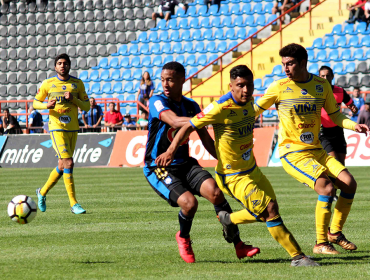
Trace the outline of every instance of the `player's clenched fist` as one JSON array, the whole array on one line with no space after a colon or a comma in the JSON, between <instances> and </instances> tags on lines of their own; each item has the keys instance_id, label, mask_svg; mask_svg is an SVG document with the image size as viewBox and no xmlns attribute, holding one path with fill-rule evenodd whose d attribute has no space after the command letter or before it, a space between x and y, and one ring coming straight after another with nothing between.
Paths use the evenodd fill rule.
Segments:
<instances>
[{"instance_id":1,"label":"player's clenched fist","mask_svg":"<svg viewBox=\"0 0 370 280\"><path fill-rule=\"evenodd\" d=\"M72 96L71 92L65 92L64 95L65 99L68 100L72 100L73 98L73 94Z\"/></svg>"},{"instance_id":2,"label":"player's clenched fist","mask_svg":"<svg viewBox=\"0 0 370 280\"><path fill-rule=\"evenodd\" d=\"M54 109L56 104L56 99L50 99L52 100L48 100L47 107L47 109Z\"/></svg>"}]
</instances>

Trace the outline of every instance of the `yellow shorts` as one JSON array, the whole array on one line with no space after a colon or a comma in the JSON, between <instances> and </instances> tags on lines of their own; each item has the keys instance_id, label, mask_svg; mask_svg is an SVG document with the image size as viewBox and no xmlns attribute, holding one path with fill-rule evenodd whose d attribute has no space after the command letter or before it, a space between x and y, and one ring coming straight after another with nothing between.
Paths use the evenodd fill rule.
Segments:
<instances>
[{"instance_id":1,"label":"yellow shorts","mask_svg":"<svg viewBox=\"0 0 370 280\"><path fill-rule=\"evenodd\" d=\"M53 130L50 134L54 150L55 150L59 159L66 158L72 158L73 156L74 151L77 139L78 132L55 131L54 132Z\"/></svg>"},{"instance_id":2,"label":"yellow shorts","mask_svg":"<svg viewBox=\"0 0 370 280\"><path fill-rule=\"evenodd\" d=\"M300 182L309 187L313 189L316 181L320 176L324 172L334 183L340 172L346 169L342 164L333 157L327 154L324 149L314 149L316 150L311 150L296 152L289 153L280 158L285 171Z\"/></svg>"},{"instance_id":3,"label":"yellow shorts","mask_svg":"<svg viewBox=\"0 0 370 280\"><path fill-rule=\"evenodd\" d=\"M257 166L251 173L246 174L241 173L234 175L225 175L216 173L216 181L219 187L224 193L229 195L241 204L243 208L247 209L251 215L257 218L265 209L271 200L276 200L276 197L273 188L270 183L266 177Z\"/></svg>"}]
</instances>

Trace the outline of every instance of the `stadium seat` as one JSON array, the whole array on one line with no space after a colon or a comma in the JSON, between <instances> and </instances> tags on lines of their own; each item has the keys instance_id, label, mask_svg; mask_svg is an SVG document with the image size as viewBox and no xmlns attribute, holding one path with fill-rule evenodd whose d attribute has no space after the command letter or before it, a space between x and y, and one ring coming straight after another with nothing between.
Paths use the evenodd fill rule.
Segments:
<instances>
[{"instance_id":1,"label":"stadium seat","mask_svg":"<svg viewBox=\"0 0 370 280\"><path fill-rule=\"evenodd\" d=\"M255 22L254 16L253 15L249 15L249 17L248 15L245 21L245 24L248 26L252 27L256 27L257 25Z\"/></svg>"},{"instance_id":2,"label":"stadium seat","mask_svg":"<svg viewBox=\"0 0 370 280\"><path fill-rule=\"evenodd\" d=\"M91 93L96 94L100 94L102 93L100 89L101 89L101 84L99 83L94 83L91 88Z\"/></svg>"},{"instance_id":3,"label":"stadium seat","mask_svg":"<svg viewBox=\"0 0 370 280\"><path fill-rule=\"evenodd\" d=\"M130 81L128 82L124 85L123 91L129 93L134 93L134 87L133 82ZM128 105L130 104L126 103L127 105L125 106L130 106Z\"/></svg>"},{"instance_id":4,"label":"stadium seat","mask_svg":"<svg viewBox=\"0 0 370 280\"><path fill-rule=\"evenodd\" d=\"M324 62L328 62L331 60L327 58L327 55L326 50L321 50L317 53L316 57L315 62L319 61Z\"/></svg>"},{"instance_id":5,"label":"stadium seat","mask_svg":"<svg viewBox=\"0 0 370 280\"><path fill-rule=\"evenodd\" d=\"M186 66L185 62L185 58L184 55L178 55L175 60L177 62L182 64Z\"/></svg>"},{"instance_id":6,"label":"stadium seat","mask_svg":"<svg viewBox=\"0 0 370 280\"><path fill-rule=\"evenodd\" d=\"M137 41L143 43L149 43L149 39L147 37L147 32L143 32L138 36Z\"/></svg>"},{"instance_id":7,"label":"stadium seat","mask_svg":"<svg viewBox=\"0 0 370 280\"><path fill-rule=\"evenodd\" d=\"M354 36L353 36L349 39L348 46L349 47L359 48L361 47L361 43L358 41L360 41L358 36L356 35Z\"/></svg>"},{"instance_id":8,"label":"stadium seat","mask_svg":"<svg viewBox=\"0 0 370 280\"><path fill-rule=\"evenodd\" d=\"M165 54L173 54L173 51L171 49L171 45L170 43L166 43L164 44L163 45L161 51Z\"/></svg>"},{"instance_id":9,"label":"stadium seat","mask_svg":"<svg viewBox=\"0 0 370 280\"><path fill-rule=\"evenodd\" d=\"M126 69L128 70L123 71L121 78L126 81L132 81L134 79L131 74L131 70L130 69Z\"/></svg>"},{"instance_id":10,"label":"stadium seat","mask_svg":"<svg viewBox=\"0 0 370 280\"><path fill-rule=\"evenodd\" d=\"M203 18L200 23L201 28L211 28L210 20L207 16L206 18Z\"/></svg>"},{"instance_id":11,"label":"stadium seat","mask_svg":"<svg viewBox=\"0 0 370 280\"><path fill-rule=\"evenodd\" d=\"M113 93L111 83L105 83L102 88L102 93L111 94Z\"/></svg>"},{"instance_id":12,"label":"stadium seat","mask_svg":"<svg viewBox=\"0 0 370 280\"><path fill-rule=\"evenodd\" d=\"M189 66L197 66L199 65L194 63L196 63L196 59L195 55L189 55L186 60L185 65L187 66L191 65Z\"/></svg>"},{"instance_id":13,"label":"stadium seat","mask_svg":"<svg viewBox=\"0 0 370 280\"><path fill-rule=\"evenodd\" d=\"M334 48L335 44L335 42L334 37L326 37L323 46L324 44L324 47Z\"/></svg>"},{"instance_id":14,"label":"stadium seat","mask_svg":"<svg viewBox=\"0 0 370 280\"><path fill-rule=\"evenodd\" d=\"M166 56L163 61L163 65L164 64L174 61L173 56L171 55L167 56Z\"/></svg>"},{"instance_id":15,"label":"stadium seat","mask_svg":"<svg viewBox=\"0 0 370 280\"><path fill-rule=\"evenodd\" d=\"M229 40L237 40L237 38L235 34L235 30L234 29L230 29L226 31L225 38Z\"/></svg>"},{"instance_id":16,"label":"stadium seat","mask_svg":"<svg viewBox=\"0 0 370 280\"><path fill-rule=\"evenodd\" d=\"M333 36L335 35L342 36L345 34L342 31L342 25L340 24L338 24L334 26L331 33L325 35L328 36Z\"/></svg>"},{"instance_id":17,"label":"stadium seat","mask_svg":"<svg viewBox=\"0 0 370 280\"><path fill-rule=\"evenodd\" d=\"M179 30L180 27L178 26L177 21L176 19L171 19L168 21L168 25L169 29L174 30Z\"/></svg>"},{"instance_id":18,"label":"stadium seat","mask_svg":"<svg viewBox=\"0 0 370 280\"><path fill-rule=\"evenodd\" d=\"M308 68L308 72L309 72L313 74L318 75L319 69L319 67L317 63L315 63L311 64Z\"/></svg>"},{"instance_id":19,"label":"stadium seat","mask_svg":"<svg viewBox=\"0 0 370 280\"><path fill-rule=\"evenodd\" d=\"M219 5L211 5L211 7L209 9L209 15L212 16L220 16L221 14L224 15L229 15L228 7L229 6L225 5L226 6L223 11L225 13L222 13L222 7L223 7L225 6L221 6L220 10L218 6Z\"/></svg>"},{"instance_id":20,"label":"stadium seat","mask_svg":"<svg viewBox=\"0 0 370 280\"><path fill-rule=\"evenodd\" d=\"M254 86L256 90L263 90L262 87L262 79L258 78L254 80Z\"/></svg>"},{"instance_id":21,"label":"stadium seat","mask_svg":"<svg viewBox=\"0 0 370 280\"><path fill-rule=\"evenodd\" d=\"M284 74L283 71L282 65L278 65L274 66L274 67L271 74L266 74L265 77L274 77L275 75L279 76L283 76L281 75L285 76L285 72Z\"/></svg>"},{"instance_id":22,"label":"stadium seat","mask_svg":"<svg viewBox=\"0 0 370 280\"><path fill-rule=\"evenodd\" d=\"M262 14L266 13L264 12L262 3L256 3L253 7L252 11L253 11L254 14Z\"/></svg>"},{"instance_id":23,"label":"stadium seat","mask_svg":"<svg viewBox=\"0 0 370 280\"><path fill-rule=\"evenodd\" d=\"M248 38L246 29L245 28L242 28L238 29L238 30L236 35L238 39L244 40L244 39Z\"/></svg>"},{"instance_id":24,"label":"stadium seat","mask_svg":"<svg viewBox=\"0 0 370 280\"><path fill-rule=\"evenodd\" d=\"M180 43L175 43L173 47L173 52L177 54L183 54L184 52L182 49L182 44Z\"/></svg>"},{"instance_id":25,"label":"stadium seat","mask_svg":"<svg viewBox=\"0 0 370 280\"><path fill-rule=\"evenodd\" d=\"M240 8L239 4L235 4L231 6L230 13L233 14L238 15L242 15L243 13Z\"/></svg>"},{"instance_id":26,"label":"stadium seat","mask_svg":"<svg viewBox=\"0 0 370 280\"><path fill-rule=\"evenodd\" d=\"M80 79L84 82L89 82L90 80L88 77L88 72L86 71L82 71L79 76L79 80Z\"/></svg>"},{"instance_id":27,"label":"stadium seat","mask_svg":"<svg viewBox=\"0 0 370 280\"><path fill-rule=\"evenodd\" d=\"M216 49L216 45L214 41L209 42L206 46L206 51L212 53L216 53L219 51Z\"/></svg>"},{"instance_id":28,"label":"stadium seat","mask_svg":"<svg viewBox=\"0 0 370 280\"><path fill-rule=\"evenodd\" d=\"M361 45L365 47L370 47L370 36L365 36L363 37L362 37L361 41Z\"/></svg>"},{"instance_id":29,"label":"stadium seat","mask_svg":"<svg viewBox=\"0 0 370 280\"><path fill-rule=\"evenodd\" d=\"M352 57L351 50L349 49L345 49L341 54L341 56L342 60L347 61L352 61L355 59L353 58Z\"/></svg>"},{"instance_id":30,"label":"stadium seat","mask_svg":"<svg viewBox=\"0 0 370 280\"><path fill-rule=\"evenodd\" d=\"M340 55L339 57L339 53L338 49L335 49L331 51L330 52L328 56L328 60L338 62L342 61L342 59Z\"/></svg>"},{"instance_id":31,"label":"stadium seat","mask_svg":"<svg viewBox=\"0 0 370 280\"><path fill-rule=\"evenodd\" d=\"M225 52L228 50L227 46L227 42L223 41L219 43L217 47L218 52L224 53Z\"/></svg>"},{"instance_id":32,"label":"stadium seat","mask_svg":"<svg viewBox=\"0 0 370 280\"><path fill-rule=\"evenodd\" d=\"M211 22L212 27L218 28L222 28L223 26L221 25L221 21L220 17L214 17Z\"/></svg>"},{"instance_id":33,"label":"stadium seat","mask_svg":"<svg viewBox=\"0 0 370 280\"><path fill-rule=\"evenodd\" d=\"M266 22L265 16L264 15L260 15L257 17L256 24L258 26L265 26Z\"/></svg>"},{"instance_id":34,"label":"stadium seat","mask_svg":"<svg viewBox=\"0 0 370 280\"><path fill-rule=\"evenodd\" d=\"M272 14L272 9L274 5L274 4L270 2L271 3L267 3L264 7L264 13Z\"/></svg>"},{"instance_id":35,"label":"stadium seat","mask_svg":"<svg viewBox=\"0 0 370 280\"><path fill-rule=\"evenodd\" d=\"M335 64L333 68L333 73L335 74L337 74L342 75L347 73L343 70L343 63L340 62L340 63Z\"/></svg>"},{"instance_id":36,"label":"stadium seat","mask_svg":"<svg viewBox=\"0 0 370 280\"><path fill-rule=\"evenodd\" d=\"M141 67L140 58L141 57L134 57L131 61L131 63L130 63L132 67L137 68Z\"/></svg>"},{"instance_id":37,"label":"stadium seat","mask_svg":"<svg viewBox=\"0 0 370 280\"><path fill-rule=\"evenodd\" d=\"M324 48L322 44L322 38L316 38L313 43L312 47L307 47L307 50L313 50L315 48L321 49Z\"/></svg>"},{"instance_id":38,"label":"stadium seat","mask_svg":"<svg viewBox=\"0 0 370 280\"><path fill-rule=\"evenodd\" d=\"M364 73L362 74L369 73L370 73L370 70L367 65L367 62L364 61L358 64L355 72L352 72L357 74L360 73Z\"/></svg>"},{"instance_id":39,"label":"stadium seat","mask_svg":"<svg viewBox=\"0 0 370 280\"><path fill-rule=\"evenodd\" d=\"M189 42L185 44L184 47L184 51L188 53L192 54L196 52L193 48L193 43L191 42Z\"/></svg>"},{"instance_id":40,"label":"stadium seat","mask_svg":"<svg viewBox=\"0 0 370 280\"><path fill-rule=\"evenodd\" d=\"M140 54L145 55L150 55L151 53L151 51L149 49L149 44L143 44L142 46L141 44L140 51L139 50Z\"/></svg>"},{"instance_id":41,"label":"stadium seat","mask_svg":"<svg viewBox=\"0 0 370 280\"><path fill-rule=\"evenodd\" d=\"M335 46L336 48L340 47L345 48L349 47L347 45L347 39L344 35L343 37L339 37L336 42Z\"/></svg>"},{"instance_id":42,"label":"stadium seat","mask_svg":"<svg viewBox=\"0 0 370 280\"><path fill-rule=\"evenodd\" d=\"M253 13L252 8L250 3L247 3L243 5L242 8L242 13L245 14L249 15L253 15Z\"/></svg>"},{"instance_id":43,"label":"stadium seat","mask_svg":"<svg viewBox=\"0 0 370 280\"><path fill-rule=\"evenodd\" d=\"M163 53L160 48L160 44L153 44L151 50L152 54L156 54L159 55Z\"/></svg>"},{"instance_id":44,"label":"stadium seat","mask_svg":"<svg viewBox=\"0 0 370 280\"><path fill-rule=\"evenodd\" d=\"M179 26L180 29L190 29L189 22L188 24L188 19L186 18L182 19L181 19L178 26Z\"/></svg>"},{"instance_id":45,"label":"stadium seat","mask_svg":"<svg viewBox=\"0 0 370 280\"><path fill-rule=\"evenodd\" d=\"M214 40L213 33L212 29L207 29L203 34L204 41L205 40L211 41Z\"/></svg>"},{"instance_id":46,"label":"stadium seat","mask_svg":"<svg viewBox=\"0 0 370 280\"><path fill-rule=\"evenodd\" d=\"M366 75L362 77L360 84L362 87L366 87L368 89L370 86L370 76L368 75Z\"/></svg>"},{"instance_id":47,"label":"stadium seat","mask_svg":"<svg viewBox=\"0 0 370 280\"><path fill-rule=\"evenodd\" d=\"M160 33L159 36L160 41L165 42L171 42L171 39L169 37L169 33L166 31L164 31Z\"/></svg>"},{"instance_id":48,"label":"stadium seat","mask_svg":"<svg viewBox=\"0 0 370 280\"><path fill-rule=\"evenodd\" d=\"M222 29L217 29L214 34L214 38L220 40L224 40L226 39L224 35L224 30Z\"/></svg>"},{"instance_id":49,"label":"stadium seat","mask_svg":"<svg viewBox=\"0 0 370 280\"><path fill-rule=\"evenodd\" d=\"M194 18L190 21L189 26L190 28L199 29L202 27L199 25L199 20L198 18Z\"/></svg>"},{"instance_id":50,"label":"stadium seat","mask_svg":"<svg viewBox=\"0 0 370 280\"><path fill-rule=\"evenodd\" d=\"M132 74L132 78L136 80L141 80L142 74L142 70L140 69L135 70Z\"/></svg>"},{"instance_id":51,"label":"stadium seat","mask_svg":"<svg viewBox=\"0 0 370 280\"><path fill-rule=\"evenodd\" d=\"M120 94L124 92L122 87L122 83L120 82L116 83L115 83L112 90L114 94L115 93L119 93Z\"/></svg>"},{"instance_id":52,"label":"stadium seat","mask_svg":"<svg viewBox=\"0 0 370 280\"><path fill-rule=\"evenodd\" d=\"M362 48L360 49L356 49L353 54L353 57L355 60L364 61L367 59L364 56L364 52Z\"/></svg>"},{"instance_id":53,"label":"stadium seat","mask_svg":"<svg viewBox=\"0 0 370 280\"><path fill-rule=\"evenodd\" d=\"M202 41L203 39L201 30L195 30L192 34L192 38L193 40Z\"/></svg>"},{"instance_id":54,"label":"stadium seat","mask_svg":"<svg viewBox=\"0 0 370 280\"><path fill-rule=\"evenodd\" d=\"M346 24L343 29L343 33L346 34L353 35L357 35L357 32L354 32L354 24Z\"/></svg>"},{"instance_id":55,"label":"stadium seat","mask_svg":"<svg viewBox=\"0 0 370 280\"><path fill-rule=\"evenodd\" d=\"M179 31L175 30L176 31L171 32L170 37L170 41L177 42L181 42L180 35Z\"/></svg>"},{"instance_id":56,"label":"stadium seat","mask_svg":"<svg viewBox=\"0 0 370 280\"><path fill-rule=\"evenodd\" d=\"M234 25L237 27L245 27L246 25L246 23L244 23L244 19L243 16L237 16L234 21Z\"/></svg>"},{"instance_id":57,"label":"stadium seat","mask_svg":"<svg viewBox=\"0 0 370 280\"><path fill-rule=\"evenodd\" d=\"M348 82L348 86L359 87L360 85L359 81L359 77L356 75L352 75L349 80Z\"/></svg>"},{"instance_id":58,"label":"stadium seat","mask_svg":"<svg viewBox=\"0 0 370 280\"><path fill-rule=\"evenodd\" d=\"M136 95L131 94L127 96L126 101L136 101L135 96ZM129 105L127 106L131 107L135 107L137 106L135 102L131 102L127 104ZM132 92L130 93L134 93L136 92ZM134 110L136 110L135 108Z\"/></svg>"},{"instance_id":59,"label":"stadium seat","mask_svg":"<svg viewBox=\"0 0 370 280\"><path fill-rule=\"evenodd\" d=\"M154 31L150 33L148 38L149 42L157 43L161 41L160 40L158 37L158 32Z\"/></svg>"},{"instance_id":60,"label":"stadium seat","mask_svg":"<svg viewBox=\"0 0 370 280\"><path fill-rule=\"evenodd\" d=\"M367 29L367 25L366 22L359 22L356 27L356 30L358 34L365 35L369 35L370 33L370 29Z\"/></svg>"}]
</instances>

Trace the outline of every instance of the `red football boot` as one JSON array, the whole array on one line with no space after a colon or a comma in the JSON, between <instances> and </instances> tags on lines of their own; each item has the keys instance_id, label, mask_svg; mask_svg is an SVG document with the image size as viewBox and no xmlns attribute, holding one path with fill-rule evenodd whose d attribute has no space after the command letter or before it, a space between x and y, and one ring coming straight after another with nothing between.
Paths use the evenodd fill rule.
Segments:
<instances>
[{"instance_id":1,"label":"red football boot","mask_svg":"<svg viewBox=\"0 0 370 280\"><path fill-rule=\"evenodd\" d=\"M260 253L260 249L251 245L247 245L241 241L235 246L236 253L238 258L241 259L247 257L252 257Z\"/></svg>"},{"instance_id":2,"label":"red football boot","mask_svg":"<svg viewBox=\"0 0 370 280\"><path fill-rule=\"evenodd\" d=\"M184 238L180 237L180 231L178 231L176 235L176 240L178 244L179 252L182 259L187 263L193 263L195 262L195 258L194 253L192 249L191 242L190 238Z\"/></svg>"}]
</instances>

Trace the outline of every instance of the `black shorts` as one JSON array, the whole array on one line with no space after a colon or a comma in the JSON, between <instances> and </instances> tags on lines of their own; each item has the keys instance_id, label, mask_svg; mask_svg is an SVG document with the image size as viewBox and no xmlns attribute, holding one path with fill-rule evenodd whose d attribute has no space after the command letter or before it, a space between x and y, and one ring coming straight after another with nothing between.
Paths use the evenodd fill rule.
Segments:
<instances>
[{"instance_id":1,"label":"black shorts","mask_svg":"<svg viewBox=\"0 0 370 280\"><path fill-rule=\"evenodd\" d=\"M202 168L194 158L190 158L187 162L180 164L161 168L156 166L152 167L148 166L144 166L144 174L147 180L156 193L164 199L173 207L178 207L177 201L180 196L187 191L189 191L194 195L200 196L200 187L204 181L213 177L210 173Z\"/></svg>"},{"instance_id":2,"label":"black shorts","mask_svg":"<svg viewBox=\"0 0 370 280\"><path fill-rule=\"evenodd\" d=\"M345 154L347 153L347 145L344 134L343 128L342 128L338 126L334 126L336 127L326 128L322 127L319 136L319 140L320 140L323 147L327 153L333 152Z\"/></svg>"}]
</instances>

